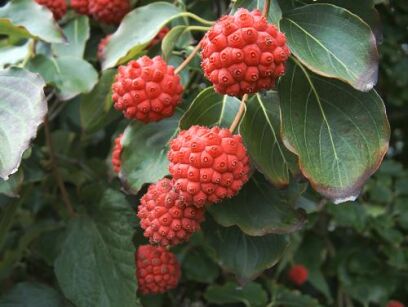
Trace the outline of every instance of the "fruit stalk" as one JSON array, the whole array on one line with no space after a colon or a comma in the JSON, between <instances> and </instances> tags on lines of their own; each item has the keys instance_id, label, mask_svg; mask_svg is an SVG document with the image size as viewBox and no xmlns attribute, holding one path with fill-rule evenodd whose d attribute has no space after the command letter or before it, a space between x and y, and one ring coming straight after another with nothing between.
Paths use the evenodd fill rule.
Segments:
<instances>
[{"instance_id":1,"label":"fruit stalk","mask_svg":"<svg viewBox=\"0 0 408 307\"><path fill-rule=\"evenodd\" d=\"M177 67L174 72L175 74L179 74L191 61L198 52L200 48L200 41L195 48L193 50L189 56Z\"/></svg>"},{"instance_id":2,"label":"fruit stalk","mask_svg":"<svg viewBox=\"0 0 408 307\"><path fill-rule=\"evenodd\" d=\"M247 99L248 101L248 94L244 94L241 100L240 107L234 119L234 120L229 129L232 133L234 132L240 122L245 110Z\"/></svg>"},{"instance_id":3,"label":"fruit stalk","mask_svg":"<svg viewBox=\"0 0 408 307\"><path fill-rule=\"evenodd\" d=\"M272 0L265 0L264 3L264 5L262 15L267 18L267 16L269 12L271 1Z\"/></svg>"}]
</instances>

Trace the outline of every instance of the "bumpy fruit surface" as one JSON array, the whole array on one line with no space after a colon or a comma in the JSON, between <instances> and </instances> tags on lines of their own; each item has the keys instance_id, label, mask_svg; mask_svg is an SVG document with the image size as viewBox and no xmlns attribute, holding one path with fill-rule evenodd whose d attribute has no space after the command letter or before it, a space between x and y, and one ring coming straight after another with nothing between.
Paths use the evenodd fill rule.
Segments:
<instances>
[{"instance_id":1,"label":"bumpy fruit surface","mask_svg":"<svg viewBox=\"0 0 408 307\"><path fill-rule=\"evenodd\" d=\"M246 93L252 93L273 88L278 77L284 74L285 68L284 64L290 54L289 49L286 44L286 37L273 25L268 23L259 10L249 11L245 9L240 9L233 15L222 16L206 34L202 41L202 67L206 76L213 84L215 89L218 93L233 96L241 96Z\"/></svg>"},{"instance_id":2,"label":"bumpy fruit surface","mask_svg":"<svg viewBox=\"0 0 408 307\"><path fill-rule=\"evenodd\" d=\"M294 283L299 286L300 286L306 282L308 278L308 271L306 267L302 265L295 265L290 269L289 274L289 279Z\"/></svg>"},{"instance_id":3,"label":"bumpy fruit surface","mask_svg":"<svg viewBox=\"0 0 408 307\"><path fill-rule=\"evenodd\" d=\"M235 196L248 179L250 170L249 159L240 135L234 135L227 129L216 127L211 128L199 126L193 126L187 130L181 131L177 137L171 141L168 157L170 163L169 170L175 181L175 188L179 191L182 198L198 207L202 207L207 203L216 203L225 198Z\"/></svg>"},{"instance_id":4,"label":"bumpy fruit surface","mask_svg":"<svg viewBox=\"0 0 408 307\"><path fill-rule=\"evenodd\" d=\"M165 246L179 244L189 239L192 234L200 229L200 224L204 218L204 209L191 206L186 206L186 204L180 197L179 193L174 190L173 181L165 178L149 186L147 193L142 197L141 202L138 208L138 216L141 221L141 227L145 230L144 235L150 239L150 243Z\"/></svg>"},{"instance_id":5,"label":"bumpy fruit surface","mask_svg":"<svg viewBox=\"0 0 408 307\"><path fill-rule=\"evenodd\" d=\"M58 20L62 18L65 14L67 9L67 6L65 0L35 0L37 3L46 7L52 12L55 19Z\"/></svg>"},{"instance_id":6,"label":"bumpy fruit surface","mask_svg":"<svg viewBox=\"0 0 408 307\"><path fill-rule=\"evenodd\" d=\"M406 306L399 301L395 300L392 300L387 303L387 307L404 307Z\"/></svg>"},{"instance_id":7,"label":"bumpy fruit surface","mask_svg":"<svg viewBox=\"0 0 408 307\"><path fill-rule=\"evenodd\" d=\"M101 61L105 58L105 51L106 47L110 40L112 35L109 35L107 36L101 40L99 44L98 43L97 56L98 60Z\"/></svg>"},{"instance_id":8,"label":"bumpy fruit surface","mask_svg":"<svg viewBox=\"0 0 408 307\"><path fill-rule=\"evenodd\" d=\"M132 119L136 119L146 123L160 120L173 115L176 107L180 102L183 88L180 82L180 77L174 73L174 67L168 65L159 55L151 59L145 55L136 61L131 61L125 66L119 67L113 86L112 84L114 107L118 110L122 111L127 118Z\"/></svg>"},{"instance_id":9,"label":"bumpy fruit surface","mask_svg":"<svg viewBox=\"0 0 408 307\"><path fill-rule=\"evenodd\" d=\"M122 20L125 15L129 12L131 8L129 0L89 0L89 11L92 16L98 21L103 22L107 24L119 24Z\"/></svg>"},{"instance_id":10,"label":"bumpy fruit surface","mask_svg":"<svg viewBox=\"0 0 408 307\"><path fill-rule=\"evenodd\" d=\"M85 15L90 15L89 8L89 0L71 0L70 4L71 4L72 9L73 9L80 14Z\"/></svg>"},{"instance_id":11,"label":"bumpy fruit surface","mask_svg":"<svg viewBox=\"0 0 408 307\"><path fill-rule=\"evenodd\" d=\"M156 45L161 42L161 41L164 37L169 31L169 28L167 27L163 27L159 32L153 39L149 44L147 48L150 48Z\"/></svg>"},{"instance_id":12,"label":"bumpy fruit surface","mask_svg":"<svg viewBox=\"0 0 408 307\"><path fill-rule=\"evenodd\" d=\"M180 266L174 254L162 247L156 247L148 245L143 245L138 248L135 257L139 290L144 294L156 294L165 292L176 287L179 281L181 272L180 271Z\"/></svg>"},{"instance_id":13,"label":"bumpy fruit surface","mask_svg":"<svg viewBox=\"0 0 408 307\"><path fill-rule=\"evenodd\" d=\"M121 155L122 149L121 140L123 136L123 134L120 134L114 141L114 146L112 152L112 158L111 160L114 172L119 173L121 168Z\"/></svg>"}]
</instances>

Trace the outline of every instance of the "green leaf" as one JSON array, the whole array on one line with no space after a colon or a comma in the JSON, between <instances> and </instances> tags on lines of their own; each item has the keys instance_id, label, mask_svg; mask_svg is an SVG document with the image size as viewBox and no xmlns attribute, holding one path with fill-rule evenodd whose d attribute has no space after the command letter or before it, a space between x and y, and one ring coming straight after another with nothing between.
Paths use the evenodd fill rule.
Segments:
<instances>
[{"instance_id":1,"label":"green leaf","mask_svg":"<svg viewBox=\"0 0 408 307\"><path fill-rule=\"evenodd\" d=\"M286 12L281 22L281 29L286 34L290 50L307 67L319 75L336 78L348 83L358 90L365 91L371 90L377 82L378 68L378 54L375 38L369 26L359 17L344 9L330 4L311 4Z\"/></svg>"},{"instance_id":2,"label":"green leaf","mask_svg":"<svg viewBox=\"0 0 408 307\"><path fill-rule=\"evenodd\" d=\"M47 111L47 106L43 90L45 84L41 77L22 69L14 68L4 70L0 70L0 169L0 178L7 180L9 175L15 173L18 169L24 151L29 148L31 140L36 136L38 127L42 123Z\"/></svg>"},{"instance_id":3,"label":"green leaf","mask_svg":"<svg viewBox=\"0 0 408 307\"><path fill-rule=\"evenodd\" d=\"M78 16L66 24L63 29L65 35L69 43L52 44L52 48L53 52L57 57L70 56L80 58L82 59L84 55L86 43L90 36L90 31L89 20L87 16Z\"/></svg>"},{"instance_id":4,"label":"green leaf","mask_svg":"<svg viewBox=\"0 0 408 307\"><path fill-rule=\"evenodd\" d=\"M296 161L296 157L283 146L280 137L280 113L279 98L276 92L266 92L268 93L254 95L247 103L247 107L245 115L241 122L239 130L247 149L247 150L258 170L265 175L268 180L277 187L284 187L288 185L290 176L289 170L297 171Z\"/></svg>"},{"instance_id":5,"label":"green leaf","mask_svg":"<svg viewBox=\"0 0 408 307\"><path fill-rule=\"evenodd\" d=\"M102 73L100 80L91 92L82 96L80 103L80 117L82 129L87 133L93 133L102 128L121 115L119 111L114 110L111 91L111 86L115 76L116 70L107 70Z\"/></svg>"},{"instance_id":6,"label":"green leaf","mask_svg":"<svg viewBox=\"0 0 408 307\"><path fill-rule=\"evenodd\" d=\"M78 307L99 306L138 306L135 293L137 289L135 277L134 248L132 242L132 228L129 222L128 218L133 212L121 193L108 189L103 195L101 202L92 208L92 218L84 216L73 219L69 224L66 238L60 254L55 262L55 272L60 286L66 297Z\"/></svg>"},{"instance_id":7,"label":"green leaf","mask_svg":"<svg viewBox=\"0 0 408 307\"><path fill-rule=\"evenodd\" d=\"M246 280L254 278L263 271L275 265L279 260L284 251L288 245L288 238L284 235L271 234L263 236L249 236L240 231L238 227L234 226L226 228L219 225L209 218L207 218L206 222L202 224L203 231L206 239L213 250L214 256L217 261L224 269L233 273L240 279Z\"/></svg>"},{"instance_id":8,"label":"green leaf","mask_svg":"<svg viewBox=\"0 0 408 307\"><path fill-rule=\"evenodd\" d=\"M235 303L243 303L244 305L249 307L254 306L265 306L267 301L267 295L265 291L260 284L253 282L248 283L243 286L241 286L233 282L228 282L223 285L212 285L207 288L204 294L205 299L210 303L221 305Z\"/></svg>"},{"instance_id":9,"label":"green leaf","mask_svg":"<svg viewBox=\"0 0 408 307\"><path fill-rule=\"evenodd\" d=\"M317 300L312 297L308 295L304 294L297 290L292 290L285 287L272 282L270 286L271 298L270 306L300 307L298 306L307 307L319 307L321 306Z\"/></svg>"},{"instance_id":10,"label":"green leaf","mask_svg":"<svg viewBox=\"0 0 408 307\"><path fill-rule=\"evenodd\" d=\"M19 192L24 179L24 174L22 170L20 169L21 170L9 177L9 179L5 181L1 179L0 180L0 194L3 194L9 197L19 197Z\"/></svg>"},{"instance_id":11,"label":"green leaf","mask_svg":"<svg viewBox=\"0 0 408 307\"><path fill-rule=\"evenodd\" d=\"M217 265L210 259L202 249L194 249L190 251L189 250L184 260L182 261L183 275L189 280L195 281L203 283L213 283L219 274L219 269Z\"/></svg>"},{"instance_id":12,"label":"green leaf","mask_svg":"<svg viewBox=\"0 0 408 307\"><path fill-rule=\"evenodd\" d=\"M373 90L367 93L360 92L339 81L323 78L307 71L301 66L289 65L287 75L280 81L279 90L281 97L282 125L282 135L285 146L299 157L299 165L302 173L311 183L315 190L335 203L339 203L356 198L365 182L378 168L388 148L390 133L384 105L378 94Z\"/></svg>"},{"instance_id":13,"label":"green leaf","mask_svg":"<svg viewBox=\"0 0 408 307\"><path fill-rule=\"evenodd\" d=\"M125 17L117 30L112 36L111 40L106 47L106 55L102 65L103 69L111 68L119 64L123 63L132 58L142 51L166 23L180 14L180 10L175 6L169 3L163 2L155 2L148 5L137 8L131 12Z\"/></svg>"},{"instance_id":14,"label":"green leaf","mask_svg":"<svg viewBox=\"0 0 408 307\"><path fill-rule=\"evenodd\" d=\"M234 1L234 5L231 13L235 13L236 10L242 7L248 9L248 10L259 9L262 11L264 6L265 1L253 0L236 0L238 1ZM268 14L268 21L273 23L274 24L279 26L279 21L281 20L282 16L282 12L277 0L276 1L272 0L271 0L270 7Z\"/></svg>"},{"instance_id":15,"label":"green leaf","mask_svg":"<svg viewBox=\"0 0 408 307\"><path fill-rule=\"evenodd\" d=\"M30 42L28 41L22 45L18 46L8 46L0 47L0 68L3 68L5 65L10 64L15 64L23 60L28 55Z\"/></svg>"},{"instance_id":16,"label":"green leaf","mask_svg":"<svg viewBox=\"0 0 408 307\"><path fill-rule=\"evenodd\" d=\"M124 180L125 184L132 192L137 193L144 184L155 182L168 174L167 146L169 141L176 133L179 116L177 113L170 118L162 120L156 123L152 123L146 124L136 121L129 125L125 131L122 141L123 150L121 156L122 163L121 168L120 178Z\"/></svg>"},{"instance_id":17,"label":"green leaf","mask_svg":"<svg viewBox=\"0 0 408 307\"><path fill-rule=\"evenodd\" d=\"M97 82L98 80L98 75L93 66L86 61L75 57L58 57L60 58L47 57L43 55L38 55L29 62L28 67L31 71L39 73L47 83L55 86L58 90L57 94L60 100L68 100L82 93L90 92Z\"/></svg>"},{"instance_id":18,"label":"green leaf","mask_svg":"<svg viewBox=\"0 0 408 307\"><path fill-rule=\"evenodd\" d=\"M305 221L305 214L301 211L296 211L293 207L293 201L290 195L292 191L288 190L280 191L271 187L262 175L258 176L253 176L244 186L237 196L231 199L224 200L221 204L209 207L208 209L216 221L220 224L226 227L234 225L238 226L244 233L254 236L261 236L266 234L275 233L281 234L293 232L299 230L303 225Z\"/></svg>"},{"instance_id":19,"label":"green leaf","mask_svg":"<svg viewBox=\"0 0 408 307\"><path fill-rule=\"evenodd\" d=\"M167 35L163 38L161 46L162 54L162 55L164 59L168 59L170 56L179 38L183 36L184 33L186 33L187 26L185 25L179 25L174 27L166 34Z\"/></svg>"},{"instance_id":20,"label":"green leaf","mask_svg":"<svg viewBox=\"0 0 408 307\"><path fill-rule=\"evenodd\" d=\"M9 2L4 6L0 8L0 34L15 35L23 37L34 37L50 43L60 43L65 41L64 35L53 18L52 13L47 9L31 0L14 0Z\"/></svg>"},{"instance_id":21,"label":"green leaf","mask_svg":"<svg viewBox=\"0 0 408 307\"><path fill-rule=\"evenodd\" d=\"M37 307L61 307L68 306L68 302L54 289L45 285L39 283L25 282L21 282L12 288L0 301L0 307L15 307L19 306L24 307L24 306Z\"/></svg>"},{"instance_id":22,"label":"green leaf","mask_svg":"<svg viewBox=\"0 0 408 307\"><path fill-rule=\"evenodd\" d=\"M212 87L209 87L200 92L191 104L187 111L185 112L180 121L180 128L184 130L194 125L213 126L229 127L233 121L236 114L239 108L240 100L234 97L225 95L223 96L216 93Z\"/></svg>"}]
</instances>

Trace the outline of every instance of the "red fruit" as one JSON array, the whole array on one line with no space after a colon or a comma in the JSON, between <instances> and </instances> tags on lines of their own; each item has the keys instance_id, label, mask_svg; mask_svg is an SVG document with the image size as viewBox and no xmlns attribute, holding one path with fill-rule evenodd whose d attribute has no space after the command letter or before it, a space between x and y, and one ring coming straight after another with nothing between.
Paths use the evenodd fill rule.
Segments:
<instances>
[{"instance_id":1,"label":"red fruit","mask_svg":"<svg viewBox=\"0 0 408 307\"><path fill-rule=\"evenodd\" d=\"M277 30L275 26L268 23L259 10L250 11L241 8L233 15L222 16L206 34L201 43L202 50L201 54L202 60L202 67L206 76L213 84L215 89L218 93L233 96L241 96L246 93L252 93L273 88L278 77L284 74L284 65L290 54L289 48L287 47L285 35Z\"/></svg>"},{"instance_id":2,"label":"red fruit","mask_svg":"<svg viewBox=\"0 0 408 307\"><path fill-rule=\"evenodd\" d=\"M179 281L181 273L180 270L180 266L175 255L169 251L162 247L156 247L148 245L140 246L135 254L136 268L136 273L140 292L144 294L157 294L165 292L176 287Z\"/></svg>"},{"instance_id":3,"label":"red fruit","mask_svg":"<svg viewBox=\"0 0 408 307\"><path fill-rule=\"evenodd\" d=\"M99 61L103 61L103 60L105 56L105 49L110 40L112 35L107 35L106 37L101 40L98 46L97 53L97 57Z\"/></svg>"},{"instance_id":4,"label":"red fruit","mask_svg":"<svg viewBox=\"0 0 408 307\"><path fill-rule=\"evenodd\" d=\"M114 145L112 153L112 164L114 172L119 173L121 168L121 160L120 158L122 150L121 140L123 136L123 134L120 134L114 141Z\"/></svg>"},{"instance_id":5,"label":"red fruit","mask_svg":"<svg viewBox=\"0 0 408 307\"><path fill-rule=\"evenodd\" d=\"M90 15L89 8L89 0L71 0L71 7L80 14L85 15Z\"/></svg>"},{"instance_id":6,"label":"red fruit","mask_svg":"<svg viewBox=\"0 0 408 307\"><path fill-rule=\"evenodd\" d=\"M189 206L181 199L179 193L175 191L171 180L165 178L154 184L150 185L146 194L142 197L141 202L138 208L138 216L141 221L141 226L144 230L144 236L150 239L150 244L158 244L163 246L174 245L181 243L189 239L192 234L200 229L200 224L204 218L204 210L201 208L197 208Z\"/></svg>"},{"instance_id":7,"label":"red fruit","mask_svg":"<svg viewBox=\"0 0 408 307\"><path fill-rule=\"evenodd\" d=\"M98 21L103 22L107 24L119 24L122 20L125 15L129 12L131 8L129 0L89 0L89 11L92 16Z\"/></svg>"},{"instance_id":8,"label":"red fruit","mask_svg":"<svg viewBox=\"0 0 408 307\"><path fill-rule=\"evenodd\" d=\"M405 307L405 305L399 301L395 300L392 300L388 302L386 306L389 307Z\"/></svg>"},{"instance_id":9,"label":"red fruit","mask_svg":"<svg viewBox=\"0 0 408 307\"><path fill-rule=\"evenodd\" d=\"M290 269L289 274L289 279L294 283L299 286L300 286L306 282L308 278L308 271L306 267L302 265L295 265Z\"/></svg>"},{"instance_id":10,"label":"red fruit","mask_svg":"<svg viewBox=\"0 0 408 307\"><path fill-rule=\"evenodd\" d=\"M202 207L207 203L216 203L225 198L235 196L248 179L250 170L249 159L240 135L234 135L227 129L216 127L211 128L199 126L192 126L187 130L181 131L177 137L171 141L168 156L170 163L169 170L175 181L175 187L186 201L193 204L197 207Z\"/></svg>"},{"instance_id":11,"label":"red fruit","mask_svg":"<svg viewBox=\"0 0 408 307\"><path fill-rule=\"evenodd\" d=\"M168 32L170 31L168 27L163 27L159 32L153 39L149 44L147 47L148 48L150 48L161 42L161 41Z\"/></svg>"},{"instance_id":12,"label":"red fruit","mask_svg":"<svg viewBox=\"0 0 408 307\"><path fill-rule=\"evenodd\" d=\"M67 9L67 6L65 0L35 0L37 3L48 8L53 14L54 18L57 20L61 19L65 14Z\"/></svg>"},{"instance_id":13,"label":"red fruit","mask_svg":"<svg viewBox=\"0 0 408 307\"><path fill-rule=\"evenodd\" d=\"M169 117L173 115L176 107L180 102L183 88L180 82L180 77L174 73L174 67L169 65L158 55L152 59L146 56L144 56L135 61L131 61L125 66L119 67L113 86L112 84L114 107L118 110L122 111L127 118L132 119L136 119L146 123L160 120Z\"/></svg>"}]
</instances>

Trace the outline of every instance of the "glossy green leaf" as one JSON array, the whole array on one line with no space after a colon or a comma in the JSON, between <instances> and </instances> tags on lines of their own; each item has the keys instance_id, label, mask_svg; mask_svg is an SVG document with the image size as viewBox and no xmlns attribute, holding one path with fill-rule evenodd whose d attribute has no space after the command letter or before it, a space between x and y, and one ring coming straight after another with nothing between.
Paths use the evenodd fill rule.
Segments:
<instances>
[{"instance_id":1,"label":"glossy green leaf","mask_svg":"<svg viewBox=\"0 0 408 307\"><path fill-rule=\"evenodd\" d=\"M249 236L244 233L236 226L228 227L223 227L216 223L212 219L207 218L206 222L202 224L203 231L206 239L213 250L215 259L224 269L233 273L241 280L246 280L254 278L263 271L273 266L277 263L288 245L288 238L284 235L271 234L263 236Z\"/></svg>"},{"instance_id":2,"label":"glossy green leaf","mask_svg":"<svg viewBox=\"0 0 408 307\"><path fill-rule=\"evenodd\" d=\"M281 29L286 34L289 46L293 54L305 65L317 74L342 80L350 84L355 88L362 91L370 91L377 82L378 68L378 54L375 38L369 26L361 19L347 10L330 4L311 4L286 12L281 22Z\"/></svg>"},{"instance_id":3,"label":"glossy green leaf","mask_svg":"<svg viewBox=\"0 0 408 307\"><path fill-rule=\"evenodd\" d=\"M19 192L24 179L24 173L21 168L18 172L10 176L8 180L4 180L0 179L0 194L3 194L8 196L9 197L19 197Z\"/></svg>"},{"instance_id":4,"label":"glossy green leaf","mask_svg":"<svg viewBox=\"0 0 408 307\"><path fill-rule=\"evenodd\" d=\"M249 10L258 9L263 10L264 5L265 1L253 0L238 0L236 1L235 1L232 11L233 14L238 8L245 8ZM270 8L268 14L268 21L271 22L276 25L279 25L279 21L280 21L282 17L282 13L281 9L277 0L275 1L271 1Z\"/></svg>"},{"instance_id":5,"label":"glossy green leaf","mask_svg":"<svg viewBox=\"0 0 408 307\"><path fill-rule=\"evenodd\" d=\"M162 55L164 59L168 59L176 44L179 38L186 32L187 26L185 25L179 25L174 27L166 34L167 35L163 38L161 46L162 54Z\"/></svg>"},{"instance_id":6,"label":"glossy green leaf","mask_svg":"<svg viewBox=\"0 0 408 307\"><path fill-rule=\"evenodd\" d=\"M123 194L110 189L104 192L101 202L95 205L88 205L92 211L92 217L83 216L70 220L65 241L60 254L55 262L55 272L60 287L66 297L78 307L99 306L137 306L134 253L135 252L132 242L132 227L128 219L132 212Z\"/></svg>"},{"instance_id":7,"label":"glossy green leaf","mask_svg":"<svg viewBox=\"0 0 408 307\"><path fill-rule=\"evenodd\" d=\"M26 306L35 307L60 307L69 306L67 301L65 300L63 296L54 289L48 286L39 283L27 282L21 282L14 286L4 297L0 299L0 307L22 307Z\"/></svg>"},{"instance_id":8,"label":"glossy green leaf","mask_svg":"<svg viewBox=\"0 0 408 307\"><path fill-rule=\"evenodd\" d=\"M155 182L168 174L167 146L169 141L176 133L179 116L176 114L170 118L154 123L144 124L136 120L126 128L122 141L123 149L121 157L122 163L120 177L126 186L136 194L144 184Z\"/></svg>"},{"instance_id":9,"label":"glossy green leaf","mask_svg":"<svg viewBox=\"0 0 408 307\"><path fill-rule=\"evenodd\" d=\"M235 303L243 303L246 307L259 306L266 306L267 299L267 295L265 291L260 284L254 282L250 282L242 286L239 285L233 282L228 282L223 285L212 285L207 288L204 294L205 299L210 303L221 305Z\"/></svg>"},{"instance_id":10,"label":"glossy green leaf","mask_svg":"<svg viewBox=\"0 0 408 307\"><path fill-rule=\"evenodd\" d=\"M80 58L83 58L86 44L90 36L90 31L89 20L87 16L78 16L66 24L63 28L64 33L68 43L52 44L52 49L54 54L58 57L68 56Z\"/></svg>"},{"instance_id":11,"label":"glossy green leaf","mask_svg":"<svg viewBox=\"0 0 408 307\"><path fill-rule=\"evenodd\" d=\"M213 283L219 274L219 269L217 265L210 259L202 249L194 249L188 251L186 256L182 262L183 276L190 280L191 280L203 283Z\"/></svg>"},{"instance_id":12,"label":"glossy green leaf","mask_svg":"<svg viewBox=\"0 0 408 307\"><path fill-rule=\"evenodd\" d=\"M276 92L269 92L262 94L258 93L251 98L247 103L247 107L245 115L241 122L239 130L249 154L258 170L265 175L268 180L277 187L284 187L289 184L290 170L297 171L296 161L296 157L290 152L286 148L282 143L280 136L280 113L279 98Z\"/></svg>"},{"instance_id":13,"label":"glossy green leaf","mask_svg":"<svg viewBox=\"0 0 408 307\"><path fill-rule=\"evenodd\" d=\"M297 65L289 65L287 73L280 83L279 90L281 100L282 122L282 136L286 147L298 156L301 171L319 193L336 203L353 200L357 197L366 180L377 170L388 148L390 133L384 105L378 94L373 90L367 93L360 92L339 81L327 79L316 75Z\"/></svg>"},{"instance_id":14,"label":"glossy green leaf","mask_svg":"<svg viewBox=\"0 0 408 307\"><path fill-rule=\"evenodd\" d=\"M82 93L90 92L97 82L98 80L98 74L92 65L86 61L79 58L71 57L58 57L60 58L47 57L43 55L38 55L29 62L28 68L32 71L40 74L48 84L54 85L57 89L57 94L60 100L68 100Z\"/></svg>"},{"instance_id":15,"label":"glossy green leaf","mask_svg":"<svg viewBox=\"0 0 408 307\"><path fill-rule=\"evenodd\" d=\"M189 109L185 112L180 121L180 128L184 130L194 125L213 126L229 127L233 121L236 114L239 108L240 100L234 97L217 94L212 87L209 87L200 92L190 105Z\"/></svg>"},{"instance_id":16,"label":"glossy green leaf","mask_svg":"<svg viewBox=\"0 0 408 307\"><path fill-rule=\"evenodd\" d=\"M269 306L274 306L297 307L321 307L318 301L314 298L308 295L304 294L297 290L289 289L282 285L277 284L273 282L270 283L271 302Z\"/></svg>"},{"instance_id":17,"label":"glossy green leaf","mask_svg":"<svg viewBox=\"0 0 408 307\"><path fill-rule=\"evenodd\" d=\"M54 20L51 12L42 6L31 0L14 0L8 2L6 5L0 8L0 34L15 35L23 37L34 37L50 43L60 43L65 41L63 33Z\"/></svg>"},{"instance_id":18,"label":"glossy green leaf","mask_svg":"<svg viewBox=\"0 0 408 307\"><path fill-rule=\"evenodd\" d=\"M165 24L178 15L181 11L175 6L166 2L155 2L145 6L139 7L131 12L124 18L116 32L112 36L111 40L106 47L106 56L102 64L104 70L125 62L142 51L155 36Z\"/></svg>"},{"instance_id":19,"label":"glossy green leaf","mask_svg":"<svg viewBox=\"0 0 408 307\"><path fill-rule=\"evenodd\" d=\"M47 111L47 106L44 95L43 89L45 84L41 77L25 70L17 68L10 68L12 69L0 70L0 145L0 178L7 180L9 175L15 173L18 169L24 151L29 148L31 140L36 136L38 127L43 121Z\"/></svg>"},{"instance_id":20,"label":"glossy green leaf","mask_svg":"<svg viewBox=\"0 0 408 307\"><path fill-rule=\"evenodd\" d=\"M272 187L261 174L257 176L253 175L249 182L246 183L238 195L230 199L224 200L221 204L212 206L208 209L216 221L220 224L226 227L234 225L238 226L244 233L254 236L259 236L271 233L279 233L277 234L289 233L300 229L303 225L305 221L305 214L301 211L296 211L293 206L291 193L296 193L296 191L286 190L278 190Z\"/></svg>"},{"instance_id":21,"label":"glossy green leaf","mask_svg":"<svg viewBox=\"0 0 408 307\"><path fill-rule=\"evenodd\" d=\"M116 71L114 70L107 70L102 73L100 80L91 92L82 96L80 102L80 117L82 129L87 133L93 133L102 128L121 115L119 111L114 110L111 91L111 86L113 82Z\"/></svg>"},{"instance_id":22,"label":"glossy green leaf","mask_svg":"<svg viewBox=\"0 0 408 307\"><path fill-rule=\"evenodd\" d=\"M19 46L8 46L0 47L0 68L3 68L5 65L14 64L24 60L24 58L28 55L30 42L28 40L27 42Z\"/></svg>"}]
</instances>

